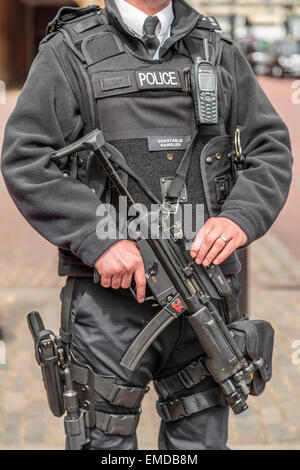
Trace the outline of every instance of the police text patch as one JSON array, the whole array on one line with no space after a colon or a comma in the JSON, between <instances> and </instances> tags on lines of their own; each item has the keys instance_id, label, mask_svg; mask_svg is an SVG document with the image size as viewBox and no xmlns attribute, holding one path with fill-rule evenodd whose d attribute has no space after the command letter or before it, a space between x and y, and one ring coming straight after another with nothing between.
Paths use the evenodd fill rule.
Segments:
<instances>
[{"instance_id":1,"label":"police text patch","mask_svg":"<svg viewBox=\"0 0 300 470\"><path fill-rule=\"evenodd\" d=\"M142 72L136 72L136 76L137 84L139 89L182 89L182 86L179 71L144 71Z\"/></svg>"},{"instance_id":2,"label":"police text patch","mask_svg":"<svg viewBox=\"0 0 300 470\"><path fill-rule=\"evenodd\" d=\"M185 150L188 146L191 141L191 136L153 136L148 137L148 141L149 151L174 150Z\"/></svg>"}]
</instances>

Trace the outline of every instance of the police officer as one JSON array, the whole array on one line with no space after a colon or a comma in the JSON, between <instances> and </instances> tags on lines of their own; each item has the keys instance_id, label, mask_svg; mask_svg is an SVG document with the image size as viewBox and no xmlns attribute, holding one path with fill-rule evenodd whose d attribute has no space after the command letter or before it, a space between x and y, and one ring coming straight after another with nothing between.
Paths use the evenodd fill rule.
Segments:
<instances>
[{"instance_id":1,"label":"police officer","mask_svg":"<svg viewBox=\"0 0 300 470\"><path fill-rule=\"evenodd\" d=\"M150 380L155 380L160 399L158 411L162 418L159 439L159 449L227 449L228 407L210 400L208 392L217 386L201 367L202 348L185 319L178 319L154 342L134 373L120 366L120 358L142 326L154 315L153 305L145 300L146 281L142 259L134 241L120 238L100 239L95 230L99 222L99 210L109 190L100 185L101 173L91 157L78 158L76 168L67 162L57 164L50 159L53 152L76 140L93 128L101 128L106 139L120 151L127 161L151 186L156 195L162 198L160 177L173 176L196 129L194 106L188 76L195 55L203 53L203 40L207 39L218 79L218 122L211 126L200 125L186 183L187 202L204 205L205 224L192 243L191 254L200 265L219 264L232 284L236 300L239 290L236 274L240 267L234 251L262 236L271 226L287 198L291 177L291 155L288 131L259 86L244 56L233 43L216 32L219 28L215 19L201 15L182 0L106 0L106 9L65 9L60 11L41 45L15 109L7 124L3 149L2 170L9 192L23 215L36 230L59 248L59 274L76 280L71 301L71 332L63 338L70 342L75 359L92 369L95 378L94 403L97 419L91 430L89 449L135 449L140 403ZM232 188L229 153L239 128L246 164ZM144 196L136 183L128 177L128 186L137 201L145 202ZM138 303L127 292L134 277ZM92 276L94 266L101 277L101 284L94 284ZM82 375L73 378L82 384Z\"/></svg>"}]
</instances>

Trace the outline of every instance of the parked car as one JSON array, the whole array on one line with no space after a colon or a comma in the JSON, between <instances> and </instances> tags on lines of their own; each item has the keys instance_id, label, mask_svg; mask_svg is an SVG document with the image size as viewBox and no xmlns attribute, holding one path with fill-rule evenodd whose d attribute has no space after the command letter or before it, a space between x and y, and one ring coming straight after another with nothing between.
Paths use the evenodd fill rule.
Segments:
<instances>
[{"instance_id":1,"label":"parked car","mask_svg":"<svg viewBox=\"0 0 300 470\"><path fill-rule=\"evenodd\" d=\"M252 67L252 68L256 75L268 75L271 73L272 59L272 58L268 52L262 51L257 50L251 53L249 53L247 57L249 62Z\"/></svg>"},{"instance_id":2,"label":"parked car","mask_svg":"<svg viewBox=\"0 0 300 470\"><path fill-rule=\"evenodd\" d=\"M270 48L270 52L272 59L271 72L273 76L278 77L288 76L291 77L300 77L300 41L286 39L284 40L278 41L272 44Z\"/></svg>"},{"instance_id":3,"label":"parked car","mask_svg":"<svg viewBox=\"0 0 300 470\"><path fill-rule=\"evenodd\" d=\"M264 46L261 42L250 36L249 38L241 40L239 44L241 48L248 60L253 70L256 75L267 75L271 74L272 58Z\"/></svg>"}]
</instances>

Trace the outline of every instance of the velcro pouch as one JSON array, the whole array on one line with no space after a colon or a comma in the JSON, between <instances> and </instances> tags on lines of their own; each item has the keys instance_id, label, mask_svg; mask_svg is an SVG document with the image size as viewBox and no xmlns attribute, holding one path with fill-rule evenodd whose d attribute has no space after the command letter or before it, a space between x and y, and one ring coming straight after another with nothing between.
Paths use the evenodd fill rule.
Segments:
<instances>
[{"instance_id":1,"label":"velcro pouch","mask_svg":"<svg viewBox=\"0 0 300 470\"><path fill-rule=\"evenodd\" d=\"M229 327L239 348L246 358L251 362L262 358L265 364L258 370L254 372L252 381L250 385L250 394L256 396L262 394L265 388L265 384L272 378L272 359L274 343L274 330L269 322L262 320L249 320L246 316L245 319L232 323Z\"/></svg>"}]
</instances>

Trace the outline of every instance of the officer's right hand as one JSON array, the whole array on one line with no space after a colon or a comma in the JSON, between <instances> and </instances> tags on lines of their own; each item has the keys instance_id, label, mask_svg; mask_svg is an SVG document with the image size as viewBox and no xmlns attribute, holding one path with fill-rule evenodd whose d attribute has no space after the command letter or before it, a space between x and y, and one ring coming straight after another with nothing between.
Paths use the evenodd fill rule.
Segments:
<instances>
[{"instance_id":1,"label":"officer's right hand","mask_svg":"<svg viewBox=\"0 0 300 470\"><path fill-rule=\"evenodd\" d=\"M102 255L95 263L95 267L101 277L101 285L106 288L112 287L113 289L117 289L121 288L126 289L130 287L133 275L136 283L136 293L138 302L140 303L144 302L146 287L146 279L143 261L138 248L135 242L127 240L121 240L115 244Z\"/></svg>"}]
</instances>

